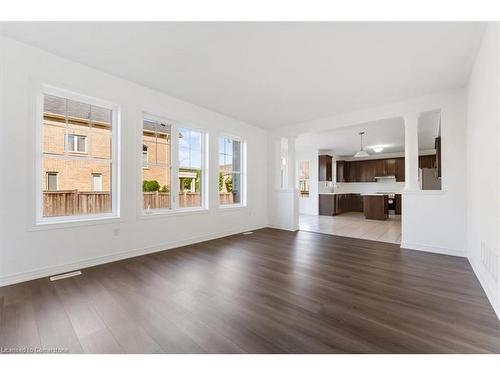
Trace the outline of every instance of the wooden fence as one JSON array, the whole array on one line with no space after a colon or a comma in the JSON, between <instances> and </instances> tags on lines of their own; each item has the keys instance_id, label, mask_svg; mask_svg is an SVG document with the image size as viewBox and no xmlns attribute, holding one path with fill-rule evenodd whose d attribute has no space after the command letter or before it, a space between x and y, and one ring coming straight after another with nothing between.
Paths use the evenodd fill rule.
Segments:
<instances>
[{"instance_id":1,"label":"wooden fence","mask_svg":"<svg viewBox=\"0 0 500 375\"><path fill-rule=\"evenodd\" d=\"M43 191L43 214L45 217L52 216L61 216L87 214L94 214L111 212L111 194L108 192L84 192L76 190L60 190L56 191Z\"/></svg>"},{"instance_id":2,"label":"wooden fence","mask_svg":"<svg viewBox=\"0 0 500 375\"><path fill-rule=\"evenodd\" d=\"M86 192L75 190L60 190L56 191L43 191L43 217L76 215L106 213L111 212L111 196L110 192ZM170 208L170 193L152 192L143 192L143 208L147 209ZM199 207L201 203L200 193L189 193L179 193L179 207ZM220 193L220 204L229 204L233 203L233 193Z\"/></svg>"}]
</instances>

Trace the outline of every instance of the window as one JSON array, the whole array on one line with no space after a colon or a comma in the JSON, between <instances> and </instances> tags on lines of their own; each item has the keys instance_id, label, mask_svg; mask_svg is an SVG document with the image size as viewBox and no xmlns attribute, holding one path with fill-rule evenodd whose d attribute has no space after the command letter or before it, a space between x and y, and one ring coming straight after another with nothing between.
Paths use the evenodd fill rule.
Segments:
<instances>
[{"instance_id":1,"label":"window","mask_svg":"<svg viewBox=\"0 0 500 375\"><path fill-rule=\"evenodd\" d=\"M92 191L97 192L101 192L102 190L102 174L98 173L93 173L92 176Z\"/></svg>"},{"instance_id":2,"label":"window","mask_svg":"<svg viewBox=\"0 0 500 375\"><path fill-rule=\"evenodd\" d=\"M143 209L149 211L153 210L172 209L171 188L171 143L172 125L151 116L147 116L143 118L142 141L142 160L143 166L142 177L142 195Z\"/></svg>"},{"instance_id":3,"label":"window","mask_svg":"<svg viewBox=\"0 0 500 375\"><path fill-rule=\"evenodd\" d=\"M47 172L47 176L46 174L47 180L47 184L46 182L47 188L45 188L49 191L57 191L58 189L58 173L56 172Z\"/></svg>"},{"instance_id":4,"label":"window","mask_svg":"<svg viewBox=\"0 0 500 375\"><path fill-rule=\"evenodd\" d=\"M148 160L148 146L144 145L142 147L142 158L143 168L147 168Z\"/></svg>"},{"instance_id":5,"label":"window","mask_svg":"<svg viewBox=\"0 0 500 375\"><path fill-rule=\"evenodd\" d=\"M299 181L299 186L300 196L303 197L309 197L309 161L300 161L299 164L299 171L298 175Z\"/></svg>"},{"instance_id":6,"label":"window","mask_svg":"<svg viewBox=\"0 0 500 375\"><path fill-rule=\"evenodd\" d=\"M86 143L87 137L82 135L68 134L67 137L67 145L66 150L70 152L81 153L87 153L86 148L87 150Z\"/></svg>"},{"instance_id":7,"label":"window","mask_svg":"<svg viewBox=\"0 0 500 375\"><path fill-rule=\"evenodd\" d=\"M117 137L114 107L91 98L87 98L50 88L46 88L41 105L41 128L39 140L41 147L39 176L45 176L37 205L38 209L37 222L49 222L70 220L74 221L94 216L118 216L117 190L118 186L117 149Z\"/></svg>"},{"instance_id":8,"label":"window","mask_svg":"<svg viewBox=\"0 0 500 375\"><path fill-rule=\"evenodd\" d=\"M179 162L178 175L179 203L179 208L198 207L202 207L202 170L203 136L202 132L186 128L180 128L178 132L178 138L179 142L178 153Z\"/></svg>"},{"instance_id":9,"label":"window","mask_svg":"<svg viewBox=\"0 0 500 375\"><path fill-rule=\"evenodd\" d=\"M242 147L242 142L239 140L227 137L220 137L219 142L219 204L222 205L243 204L242 163L243 158Z\"/></svg>"},{"instance_id":10,"label":"window","mask_svg":"<svg viewBox=\"0 0 500 375\"><path fill-rule=\"evenodd\" d=\"M175 212L179 210L192 209L200 209L205 207L204 175L206 134L202 131L181 126L176 122L145 113L143 117L142 140L142 197L142 212L147 214Z\"/></svg>"}]
</instances>

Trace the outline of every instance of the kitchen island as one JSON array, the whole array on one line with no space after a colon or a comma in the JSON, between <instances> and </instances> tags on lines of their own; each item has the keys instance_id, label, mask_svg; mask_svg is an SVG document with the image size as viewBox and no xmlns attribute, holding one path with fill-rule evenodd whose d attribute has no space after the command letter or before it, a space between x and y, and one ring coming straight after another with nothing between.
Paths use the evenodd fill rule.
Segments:
<instances>
[{"instance_id":1,"label":"kitchen island","mask_svg":"<svg viewBox=\"0 0 500 375\"><path fill-rule=\"evenodd\" d=\"M379 193L367 193L365 194L360 194L363 198L363 211L366 219L377 220L385 220L389 217L388 200L388 195Z\"/></svg>"}]
</instances>

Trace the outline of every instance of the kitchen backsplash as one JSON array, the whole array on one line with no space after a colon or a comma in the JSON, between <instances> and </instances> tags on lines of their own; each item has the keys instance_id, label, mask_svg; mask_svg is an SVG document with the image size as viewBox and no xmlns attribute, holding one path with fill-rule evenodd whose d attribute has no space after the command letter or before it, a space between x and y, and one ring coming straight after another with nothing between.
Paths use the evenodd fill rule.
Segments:
<instances>
[{"instance_id":1,"label":"kitchen backsplash","mask_svg":"<svg viewBox=\"0 0 500 375\"><path fill-rule=\"evenodd\" d=\"M404 188L406 182L396 182L395 179L384 179L383 181L377 182L370 182L348 183L336 183L335 185L331 182L318 182L318 190L319 194L326 193L336 192L343 193L364 193L387 192L401 192Z\"/></svg>"}]
</instances>

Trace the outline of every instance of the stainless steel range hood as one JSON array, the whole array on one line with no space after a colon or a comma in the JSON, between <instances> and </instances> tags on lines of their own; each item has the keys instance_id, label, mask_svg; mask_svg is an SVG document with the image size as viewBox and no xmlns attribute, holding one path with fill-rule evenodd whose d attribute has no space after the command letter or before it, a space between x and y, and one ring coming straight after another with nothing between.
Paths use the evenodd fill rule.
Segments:
<instances>
[{"instance_id":1,"label":"stainless steel range hood","mask_svg":"<svg viewBox=\"0 0 500 375\"><path fill-rule=\"evenodd\" d=\"M377 176L373 177L377 180L380 179L394 179L396 178L395 175L388 175L384 176Z\"/></svg>"}]
</instances>

